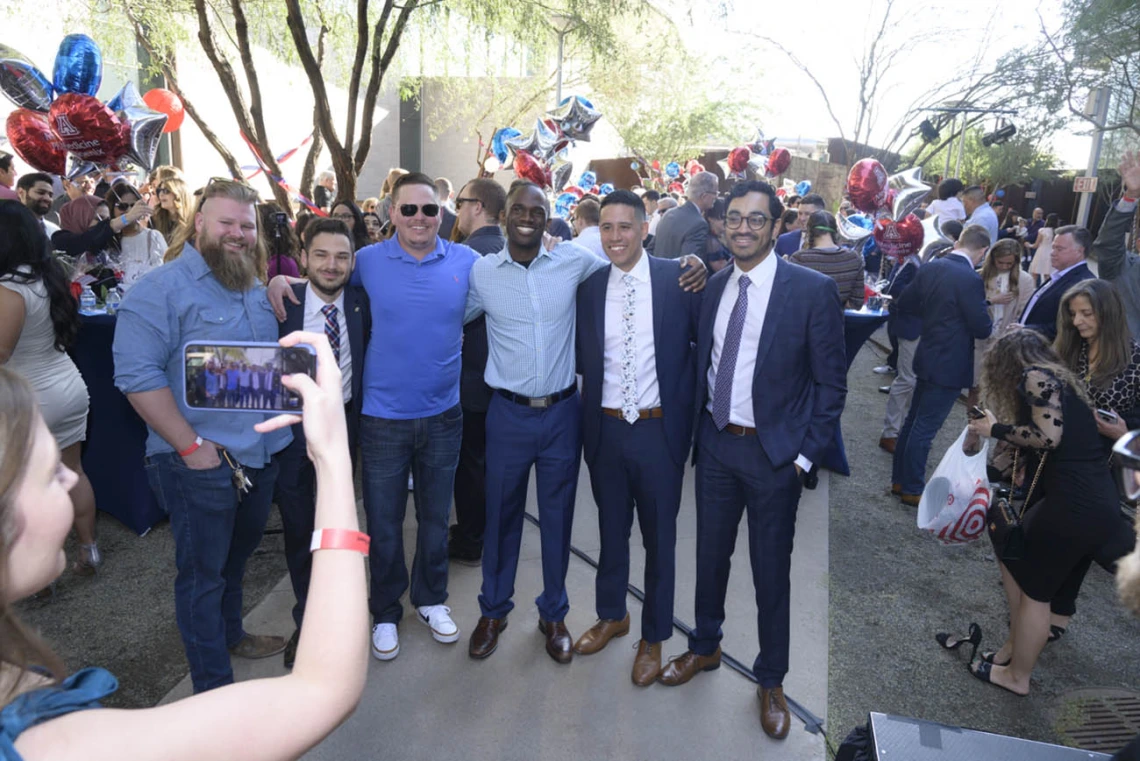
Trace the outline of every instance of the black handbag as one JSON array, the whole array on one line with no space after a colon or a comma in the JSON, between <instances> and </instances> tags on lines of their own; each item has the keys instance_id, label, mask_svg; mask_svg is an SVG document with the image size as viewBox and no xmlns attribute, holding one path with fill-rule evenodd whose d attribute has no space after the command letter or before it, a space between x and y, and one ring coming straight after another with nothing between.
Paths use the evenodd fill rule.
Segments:
<instances>
[{"instance_id":1,"label":"black handbag","mask_svg":"<svg viewBox=\"0 0 1140 761\"><path fill-rule=\"evenodd\" d=\"M1004 562L1015 561L1024 558L1025 542L1024 531L1022 521L1040 477L1047 455L1043 452L1031 485L1020 505L1015 505L1009 489L995 489L993 498L986 514L988 534L997 557ZM1020 450L1015 451L1012 475L1016 479L1017 469L1017 460Z\"/></svg>"}]
</instances>

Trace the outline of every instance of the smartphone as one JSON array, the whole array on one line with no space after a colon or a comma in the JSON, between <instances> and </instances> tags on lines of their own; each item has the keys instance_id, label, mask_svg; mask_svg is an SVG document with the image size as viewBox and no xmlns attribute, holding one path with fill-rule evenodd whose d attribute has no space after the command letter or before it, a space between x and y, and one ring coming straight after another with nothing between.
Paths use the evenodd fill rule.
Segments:
<instances>
[{"instance_id":1,"label":"smartphone","mask_svg":"<svg viewBox=\"0 0 1140 761\"><path fill-rule=\"evenodd\" d=\"M187 408L234 412L280 413L302 413L302 401L299 395L283 386L280 379L284 375L302 373L316 379L316 353L312 346L301 344L286 348L274 342L238 342L212 341L207 343L187 343L184 348L184 397Z\"/></svg>"},{"instance_id":2,"label":"smartphone","mask_svg":"<svg viewBox=\"0 0 1140 761\"><path fill-rule=\"evenodd\" d=\"M981 419L986 417L986 412L979 406L975 405L970 409L968 410L967 414L970 419Z\"/></svg>"},{"instance_id":3,"label":"smartphone","mask_svg":"<svg viewBox=\"0 0 1140 761\"><path fill-rule=\"evenodd\" d=\"M1096 412L1099 417L1106 423L1115 424L1118 420L1117 415L1110 411L1101 409L1097 409Z\"/></svg>"}]
</instances>

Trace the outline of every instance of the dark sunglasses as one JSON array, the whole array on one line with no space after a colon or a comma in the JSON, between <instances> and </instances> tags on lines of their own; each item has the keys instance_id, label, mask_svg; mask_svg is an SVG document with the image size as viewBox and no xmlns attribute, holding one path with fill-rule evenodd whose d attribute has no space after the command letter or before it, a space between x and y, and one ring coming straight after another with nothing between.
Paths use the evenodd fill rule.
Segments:
<instances>
[{"instance_id":1,"label":"dark sunglasses","mask_svg":"<svg viewBox=\"0 0 1140 761\"><path fill-rule=\"evenodd\" d=\"M427 217L432 218L436 217L440 211L440 206L437 204L425 204L421 206L416 204L401 204L399 208L401 215L406 218L410 218L416 215L416 213L422 210L423 214Z\"/></svg>"},{"instance_id":2,"label":"dark sunglasses","mask_svg":"<svg viewBox=\"0 0 1140 761\"><path fill-rule=\"evenodd\" d=\"M479 199L471 197L466 198L464 197L457 197L455 201L455 207L457 210L461 208L464 203L478 203L481 201Z\"/></svg>"}]
</instances>

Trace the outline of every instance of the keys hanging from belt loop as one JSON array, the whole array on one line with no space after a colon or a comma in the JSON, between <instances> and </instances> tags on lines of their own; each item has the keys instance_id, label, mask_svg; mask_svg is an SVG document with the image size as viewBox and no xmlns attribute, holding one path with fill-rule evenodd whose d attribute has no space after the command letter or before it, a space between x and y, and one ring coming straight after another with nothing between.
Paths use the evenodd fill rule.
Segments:
<instances>
[{"instance_id":1,"label":"keys hanging from belt loop","mask_svg":"<svg viewBox=\"0 0 1140 761\"><path fill-rule=\"evenodd\" d=\"M227 463L232 468L232 481L239 495L248 493L253 484L246 475L243 467L240 463L236 463L225 449L220 449Z\"/></svg>"}]
</instances>

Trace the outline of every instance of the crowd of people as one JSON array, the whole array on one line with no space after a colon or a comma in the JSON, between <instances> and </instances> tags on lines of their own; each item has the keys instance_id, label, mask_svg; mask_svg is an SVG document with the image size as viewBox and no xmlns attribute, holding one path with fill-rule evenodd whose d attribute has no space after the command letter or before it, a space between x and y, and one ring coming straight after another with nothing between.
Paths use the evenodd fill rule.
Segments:
<instances>
[{"instance_id":1,"label":"crowd of people","mask_svg":"<svg viewBox=\"0 0 1140 761\"><path fill-rule=\"evenodd\" d=\"M59 574L58 552L73 521L81 542L77 567L93 573L102 560L95 542L95 498L79 462L89 405L82 379L66 352L79 331L75 304L58 251L113 272L124 289L113 346L115 383L147 425L147 475L175 535L177 620L195 692L210 696L116 720L158 739L176 721L226 714L221 729L183 740L201 756L230 734L288 721L265 757L294 757L317 742L351 710L363 687L365 617L371 616L370 653L381 662L399 657L404 594L436 642L455 643L462 634L448 604L449 561L482 566L480 614L468 637L468 655L481 660L494 654L512 611L528 483L535 472L542 556L542 592L535 601L545 652L559 664L596 653L632 629L626 598L634 516L646 550L645 595L631 677L633 684L678 686L719 665L729 570L739 523L747 515L759 652L754 664L761 727L771 738L787 737L791 717L782 687L789 668L791 555L798 502L833 443L847 394L843 309L863 306L865 274L886 271L841 237L837 220L820 194L783 198L765 181L737 181L723 194L717 175L698 171L681 194L620 190L579 200L569 223L552 216L549 194L533 183L473 179L456 191L448 180L394 168L375 199L339 197L332 173L321 174L313 202L328 215L302 213L295 222L242 181L215 180L192 193L176 169L162 167L137 188L120 178L69 183L54 226L54 178L34 173L18 178L16 200L0 201L0 509L38 530L5 533L0 559L34 558L4 581L5 605L43 588ZM974 436L996 438L991 474L1029 491L1024 553L998 557L1010 613L1009 637L972 667L978 677L1023 695L1043 645L1065 634L1084 575L1094 562L1111 570L1136 542L1121 513L1108 457L1113 440L1140 423L1140 351L1131 326L1140 326L1140 271L1123 238L1140 192L1140 160L1129 154L1121 168L1125 188L1096 239L1035 209L1031 223L995 210L980 187L945 179L921 213L936 215L949 242L935 254L894 261L881 289L891 298L892 382L880 445L895 457L892 490L908 506L920 500L932 441L965 389L983 413L969 424ZM1 635L0 741L29 756L54 750L70 733L111 731L84 711L114 687L106 672L87 670L65 679L55 656L8 617ZM297 629L287 638L245 632L242 621L242 576L274 503L281 512ZM585 459L601 537L594 624L576 638L567 630L567 574L579 468ZM674 615L676 520L690 456L697 499L695 626L681 654L664 659ZM211 360L187 375L184 346L212 341L312 344L319 355L317 381L246 362ZM234 686L231 658L279 655L293 675ZM62 717L33 727L9 724L6 713L34 710L44 683L63 687ZM410 476L418 525L410 570L403 549ZM304 416L272 415L273 397L287 389L304 398ZM352 482L358 464L368 535L358 532ZM272 692L274 715L233 711ZM1037 288L1031 266L1045 247L1051 267ZM1095 247L1103 278L1097 281L1084 263ZM368 588L353 555L368 557Z\"/></svg>"}]
</instances>

